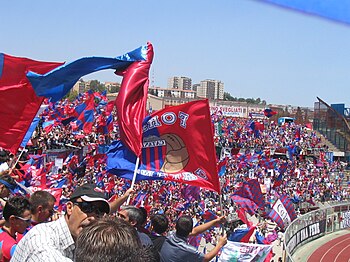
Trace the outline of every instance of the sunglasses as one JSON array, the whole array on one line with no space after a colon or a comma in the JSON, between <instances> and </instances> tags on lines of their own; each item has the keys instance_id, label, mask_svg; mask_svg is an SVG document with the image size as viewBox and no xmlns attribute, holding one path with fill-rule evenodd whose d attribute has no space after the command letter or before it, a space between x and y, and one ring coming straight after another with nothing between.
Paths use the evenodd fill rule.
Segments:
<instances>
[{"instance_id":1,"label":"sunglasses","mask_svg":"<svg viewBox=\"0 0 350 262\"><path fill-rule=\"evenodd\" d=\"M73 202L73 204L78 206L81 210L83 212L87 214L89 213L93 213L99 216L103 216L106 212L99 206L92 203L86 202Z\"/></svg>"},{"instance_id":2,"label":"sunglasses","mask_svg":"<svg viewBox=\"0 0 350 262\"><path fill-rule=\"evenodd\" d=\"M24 218L17 216L13 216L16 218L24 222L29 223L31 222L31 217L27 219L24 219Z\"/></svg>"}]
</instances>

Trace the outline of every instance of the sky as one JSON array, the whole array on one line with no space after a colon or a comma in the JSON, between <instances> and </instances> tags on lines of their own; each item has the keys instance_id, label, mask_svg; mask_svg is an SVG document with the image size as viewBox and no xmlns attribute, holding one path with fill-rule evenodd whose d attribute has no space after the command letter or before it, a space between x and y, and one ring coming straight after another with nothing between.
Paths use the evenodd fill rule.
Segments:
<instances>
[{"instance_id":1,"label":"sky","mask_svg":"<svg viewBox=\"0 0 350 262\"><path fill-rule=\"evenodd\" d=\"M129 0L125 1L113 0L64 0L56 1L38 0L34 1L18 0L14 1L2 1L0 21L0 52L15 56L25 57L43 61L62 61L71 62L82 57L93 56L116 57L132 50L150 41L153 45L155 54L150 76L152 86L167 87L168 77L179 76L191 77L193 85L208 78L223 81L225 91L236 97L265 99L268 104L278 104L307 107L312 107L319 97L329 104L344 103L346 107L350 107L350 96L348 92L350 85L350 26L321 18L304 14L254 0L180 0L176 1L164 0ZM109 81L122 81L110 70L85 76L83 80L96 79L102 82Z\"/></svg>"}]
</instances>

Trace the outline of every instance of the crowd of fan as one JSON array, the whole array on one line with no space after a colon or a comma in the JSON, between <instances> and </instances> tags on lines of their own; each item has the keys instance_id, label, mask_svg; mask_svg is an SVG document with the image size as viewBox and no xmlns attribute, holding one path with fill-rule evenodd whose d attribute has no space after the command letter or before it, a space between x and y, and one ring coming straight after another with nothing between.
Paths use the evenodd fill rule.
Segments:
<instances>
[{"instance_id":1,"label":"crowd of fan","mask_svg":"<svg viewBox=\"0 0 350 262\"><path fill-rule=\"evenodd\" d=\"M218 158L226 158L226 170L220 176L222 188L223 210L221 210L218 194L210 191L195 189L185 185L164 181L143 181L136 183L134 189L130 190L130 182L106 173L105 169L106 163L100 151L113 140L119 137L118 128L114 122L113 132L104 133L99 131L97 121L90 134L75 130L71 125L64 125L58 122L49 129L37 128L28 147L31 152L22 154L16 166L12 167L17 158L4 151L0 152L0 171L4 174L0 178L1 192L6 189L12 191L17 184L8 180L7 172L19 181L29 179L22 166L30 159L30 153L47 154L50 149L66 149L81 155L75 161L65 162L62 168L54 170L46 170L47 183L53 185L55 180L65 179L66 183L61 186L62 190L61 195L54 208L52 199L40 205L48 210L44 220L35 222L32 226L50 219L53 211L65 216L71 234L77 246L76 261L95 261L93 253L102 248L97 245L84 246L87 242L96 241L91 239L90 231L102 236L103 232L109 232L119 227L125 228L125 232L116 232L120 239L111 239L109 252L116 252L112 244L119 244L121 255L120 261L159 261L158 252L140 251L140 242L145 246L153 244L160 252L163 242L167 243L163 255L176 257L181 251L174 252L170 247L175 243L182 246L184 253L189 252L194 256L187 261L209 261L226 242L226 237L220 237L217 248L205 255L189 248L185 243L187 237L202 234L206 241L214 243L219 230L213 226L223 224L238 207L230 197L242 182L249 179L257 179L263 187L268 209L281 193L288 194L295 204L299 212L306 202L309 208L320 202L331 200L341 201L349 198L350 192L348 187L344 187L345 171L344 163L337 161L327 161L326 156L327 148L321 143L321 138L314 132L294 123L281 126L267 119L255 120L263 124L263 128L255 131L251 119L225 117L220 114L213 114L212 119L215 129L214 140L218 153ZM79 202L93 202L74 195L79 188L84 187L87 183L97 184L105 193L97 202L103 202L102 198L111 198L109 207L104 209L97 206L85 206ZM39 261L51 258L62 259L61 256L73 259L74 254L61 247L60 253L50 251L45 255L34 256L35 252L29 249L29 244L20 244L18 254L13 261ZM82 226L73 224L78 223L75 217L77 205L84 214L84 208L96 218L96 213L117 214L133 226L128 228L122 219L107 220L103 219L96 223L87 223ZM10 224L16 228L17 223L28 223L30 215L26 210L32 210L32 221L36 207L30 207L31 203L22 203L24 199L15 201L26 207L11 215L5 215L5 207L2 214L8 229ZM46 120L65 102L47 111L42 116ZM35 236L42 234L32 229L34 233L28 234L27 241L35 242ZM32 176L25 184L29 186L35 186L35 180ZM130 195L132 206L121 207ZM214 216L210 222L206 214L209 209ZM172 232L179 238L164 238ZM6 202L6 198L10 192L6 192L1 196ZM71 224L77 226L78 233L73 231ZM10 233L26 233L21 229ZM100 114L95 111L95 119L99 119ZM163 261L178 261L169 257ZM96 225L97 229L91 229L91 225ZM90 229L85 231L79 232L85 227ZM160 244L156 237L162 237ZM27 257L33 254L32 260ZM70 108L77 106L73 103ZM84 260L78 258L85 256ZM51 236L45 235L44 239Z\"/></svg>"}]
</instances>

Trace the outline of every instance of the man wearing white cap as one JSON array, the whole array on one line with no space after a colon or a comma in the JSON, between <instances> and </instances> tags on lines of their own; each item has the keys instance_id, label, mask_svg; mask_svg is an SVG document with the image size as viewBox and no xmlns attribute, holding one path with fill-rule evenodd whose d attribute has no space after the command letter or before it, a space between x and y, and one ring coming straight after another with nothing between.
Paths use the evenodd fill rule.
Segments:
<instances>
[{"instance_id":1,"label":"man wearing white cap","mask_svg":"<svg viewBox=\"0 0 350 262\"><path fill-rule=\"evenodd\" d=\"M85 226L90 225L92 221L99 217L101 217L110 212L110 207L103 193L93 184L86 184L79 187L74 191L66 205L66 212L64 216L55 221L47 223L39 224L29 231L18 244L11 261L17 262L32 261L43 261L47 262L54 261L72 261L75 247L75 240Z\"/></svg>"}]
</instances>

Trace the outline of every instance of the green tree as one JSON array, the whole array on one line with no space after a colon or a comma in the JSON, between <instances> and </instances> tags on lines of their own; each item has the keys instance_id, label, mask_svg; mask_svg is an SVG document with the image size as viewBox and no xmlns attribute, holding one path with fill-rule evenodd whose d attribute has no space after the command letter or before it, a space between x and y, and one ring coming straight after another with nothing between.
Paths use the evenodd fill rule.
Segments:
<instances>
[{"instance_id":1,"label":"green tree","mask_svg":"<svg viewBox=\"0 0 350 262\"><path fill-rule=\"evenodd\" d=\"M224 100L229 101L234 101L234 97L232 97L230 93L226 92L224 92Z\"/></svg>"},{"instance_id":2,"label":"green tree","mask_svg":"<svg viewBox=\"0 0 350 262\"><path fill-rule=\"evenodd\" d=\"M110 93L115 93L119 92L120 88L120 86L113 86L115 85L111 86L110 91Z\"/></svg>"},{"instance_id":3,"label":"green tree","mask_svg":"<svg viewBox=\"0 0 350 262\"><path fill-rule=\"evenodd\" d=\"M78 92L75 90L71 90L67 96L65 97L67 97L69 101L71 101L75 100L78 95Z\"/></svg>"},{"instance_id":4,"label":"green tree","mask_svg":"<svg viewBox=\"0 0 350 262\"><path fill-rule=\"evenodd\" d=\"M103 84L97 80L91 80L90 85L90 90L92 90L96 92L97 90L97 92L101 92L105 90L106 89L104 84Z\"/></svg>"}]
</instances>

